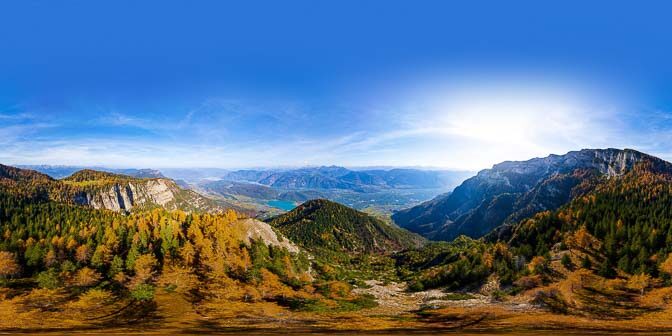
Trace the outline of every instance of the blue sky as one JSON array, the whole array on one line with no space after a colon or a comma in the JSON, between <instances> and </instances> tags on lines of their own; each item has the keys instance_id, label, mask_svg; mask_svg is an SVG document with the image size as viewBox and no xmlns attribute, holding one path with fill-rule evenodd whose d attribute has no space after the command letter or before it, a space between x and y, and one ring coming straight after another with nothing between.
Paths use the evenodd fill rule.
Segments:
<instances>
[{"instance_id":1,"label":"blue sky","mask_svg":"<svg viewBox=\"0 0 672 336\"><path fill-rule=\"evenodd\" d=\"M629 3L565 1L552 4L536 1L240 1L61 1L4 1L0 5L0 162L10 164L103 165L117 167L224 167L292 166L333 164L351 166L425 166L477 170L507 159L524 159L588 147L630 147L672 160L672 24L668 17L672 7L664 2Z\"/></svg>"}]
</instances>

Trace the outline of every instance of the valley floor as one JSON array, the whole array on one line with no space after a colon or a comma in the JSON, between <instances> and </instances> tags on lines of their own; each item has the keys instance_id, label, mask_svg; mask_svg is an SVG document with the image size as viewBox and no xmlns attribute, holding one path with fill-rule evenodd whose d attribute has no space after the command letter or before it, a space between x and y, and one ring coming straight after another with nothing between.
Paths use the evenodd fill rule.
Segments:
<instances>
[{"instance_id":1,"label":"valley floor","mask_svg":"<svg viewBox=\"0 0 672 336\"><path fill-rule=\"evenodd\" d=\"M384 284L370 280L367 287L355 291L374 295L379 303L377 307L351 312L310 312L294 311L271 302L248 303L212 300L193 304L186 295L173 292L158 291L153 302L110 301L106 298L91 296L72 297L59 291L42 289L20 292L3 289L0 302L0 333L43 333L56 335L75 334L197 334L204 333L305 334L309 333L340 334L413 334L452 333L485 335L490 334L534 334L542 331L547 335L582 334L610 334L643 333L672 334L672 304L666 304L659 309L625 319L600 319L571 315L555 314L530 303L528 296L518 295L501 302L492 302L488 297L475 294L456 300L456 296L437 290L412 293L405 291L405 285L397 283Z\"/></svg>"}]
</instances>

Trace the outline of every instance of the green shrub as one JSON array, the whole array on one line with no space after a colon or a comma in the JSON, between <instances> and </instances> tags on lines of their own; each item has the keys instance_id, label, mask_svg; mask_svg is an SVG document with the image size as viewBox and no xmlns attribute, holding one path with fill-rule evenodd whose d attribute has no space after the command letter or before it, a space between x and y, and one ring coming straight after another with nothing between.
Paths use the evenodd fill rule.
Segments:
<instances>
[{"instance_id":1,"label":"green shrub","mask_svg":"<svg viewBox=\"0 0 672 336\"><path fill-rule=\"evenodd\" d=\"M61 286L61 282L59 277L57 273L54 269L49 269L49 270L41 272L35 277L39 287L49 289L55 289Z\"/></svg>"},{"instance_id":2,"label":"green shrub","mask_svg":"<svg viewBox=\"0 0 672 336\"><path fill-rule=\"evenodd\" d=\"M503 302L508 295L505 291L499 290L495 290L491 295L491 300L499 302Z\"/></svg>"},{"instance_id":3,"label":"green shrub","mask_svg":"<svg viewBox=\"0 0 672 336\"><path fill-rule=\"evenodd\" d=\"M61 265L61 271L71 273L77 270L77 268L75 264L73 262L69 260L65 260Z\"/></svg>"},{"instance_id":4,"label":"green shrub","mask_svg":"<svg viewBox=\"0 0 672 336\"><path fill-rule=\"evenodd\" d=\"M581 263L581 267L585 269L591 269L592 265L591 261L590 260L587 256L584 256L582 259Z\"/></svg>"},{"instance_id":5,"label":"green shrub","mask_svg":"<svg viewBox=\"0 0 672 336\"><path fill-rule=\"evenodd\" d=\"M153 299L154 297L155 290L154 286L147 284L140 284L135 287L135 288L131 290L130 295L133 299L143 301L148 301Z\"/></svg>"},{"instance_id":6,"label":"green shrub","mask_svg":"<svg viewBox=\"0 0 672 336\"><path fill-rule=\"evenodd\" d=\"M569 254L564 254L561 259L561 262L564 267L568 269L571 269L573 265L570 257Z\"/></svg>"},{"instance_id":7,"label":"green shrub","mask_svg":"<svg viewBox=\"0 0 672 336\"><path fill-rule=\"evenodd\" d=\"M447 300L456 300L454 301L463 300L467 300L476 298L472 295L467 293L449 293L444 296L440 299Z\"/></svg>"}]
</instances>

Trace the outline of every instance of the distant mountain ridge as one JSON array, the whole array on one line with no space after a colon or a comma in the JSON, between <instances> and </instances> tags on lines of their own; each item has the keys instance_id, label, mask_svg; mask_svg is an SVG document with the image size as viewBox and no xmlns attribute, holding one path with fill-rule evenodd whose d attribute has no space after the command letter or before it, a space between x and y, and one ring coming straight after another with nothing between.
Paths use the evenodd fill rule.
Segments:
<instances>
[{"instance_id":1,"label":"distant mountain ridge","mask_svg":"<svg viewBox=\"0 0 672 336\"><path fill-rule=\"evenodd\" d=\"M628 172L637 164L645 161L650 163L654 169L668 171L672 170L672 164L658 158L630 149L587 149L569 152L564 155L553 155L543 158L537 158L526 161L508 161L494 165L492 169L482 170L475 176L465 181L449 195L445 195L406 210L399 211L393 215L393 220L400 226L434 240L451 240L462 234L474 237L480 237L503 224L517 221L544 210L553 210L568 202L575 197L588 191L601 179L620 176Z\"/></svg>"},{"instance_id":2,"label":"distant mountain ridge","mask_svg":"<svg viewBox=\"0 0 672 336\"><path fill-rule=\"evenodd\" d=\"M67 177L81 170L89 170L102 171L141 178L167 178L158 170L145 168L147 169L121 168L89 167L54 165L17 165L18 168L34 170L48 175L55 179L59 179Z\"/></svg>"},{"instance_id":3,"label":"distant mountain ridge","mask_svg":"<svg viewBox=\"0 0 672 336\"><path fill-rule=\"evenodd\" d=\"M378 188L446 188L460 180L460 174L456 172L396 168L388 170L377 169L373 170L352 170L342 167L334 166L323 167L292 169L294 170L240 170L227 173L222 179L231 181L256 183L267 186L284 189L344 189L358 191L368 191Z\"/></svg>"}]
</instances>

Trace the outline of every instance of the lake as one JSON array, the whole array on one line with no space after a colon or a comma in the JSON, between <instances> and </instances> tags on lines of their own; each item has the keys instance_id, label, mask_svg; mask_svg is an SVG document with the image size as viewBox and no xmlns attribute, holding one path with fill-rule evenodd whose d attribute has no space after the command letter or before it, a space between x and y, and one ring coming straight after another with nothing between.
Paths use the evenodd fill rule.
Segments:
<instances>
[{"instance_id":1,"label":"lake","mask_svg":"<svg viewBox=\"0 0 672 336\"><path fill-rule=\"evenodd\" d=\"M267 202L267 205L276 208L286 211L290 211L296 207L296 203L292 202L293 201L276 200L272 200Z\"/></svg>"}]
</instances>

